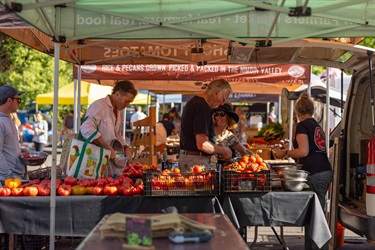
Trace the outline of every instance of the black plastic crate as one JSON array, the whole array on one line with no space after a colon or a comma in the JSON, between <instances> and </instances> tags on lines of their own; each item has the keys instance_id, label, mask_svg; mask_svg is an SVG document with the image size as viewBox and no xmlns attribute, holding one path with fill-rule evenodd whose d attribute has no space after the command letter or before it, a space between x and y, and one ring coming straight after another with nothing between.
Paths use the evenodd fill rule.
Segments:
<instances>
[{"instance_id":1,"label":"black plastic crate","mask_svg":"<svg viewBox=\"0 0 375 250\"><path fill-rule=\"evenodd\" d=\"M253 172L246 172L226 171L222 171L222 187L225 192L267 192L271 191L271 183L270 172L268 169L267 171Z\"/></svg>"},{"instance_id":2,"label":"black plastic crate","mask_svg":"<svg viewBox=\"0 0 375 250\"><path fill-rule=\"evenodd\" d=\"M28 250L32 250L49 249L49 236L35 235L15 235L15 240L14 247L15 249Z\"/></svg>"},{"instance_id":3,"label":"black plastic crate","mask_svg":"<svg viewBox=\"0 0 375 250\"><path fill-rule=\"evenodd\" d=\"M9 248L9 234L1 233L0 236L0 250L8 250Z\"/></svg>"},{"instance_id":4,"label":"black plastic crate","mask_svg":"<svg viewBox=\"0 0 375 250\"><path fill-rule=\"evenodd\" d=\"M220 183L219 173L216 171L206 171L199 173L185 173L177 174L173 173L167 174L162 174L161 172L153 171L145 171L143 174L143 180L145 187L144 196L215 196L220 194Z\"/></svg>"}]
</instances>

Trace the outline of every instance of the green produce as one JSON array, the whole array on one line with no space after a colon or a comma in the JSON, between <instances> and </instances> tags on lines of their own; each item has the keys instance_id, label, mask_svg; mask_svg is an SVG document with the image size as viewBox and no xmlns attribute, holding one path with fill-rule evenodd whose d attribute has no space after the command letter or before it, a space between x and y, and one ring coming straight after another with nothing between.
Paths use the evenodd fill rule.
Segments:
<instances>
[{"instance_id":1,"label":"green produce","mask_svg":"<svg viewBox=\"0 0 375 250\"><path fill-rule=\"evenodd\" d=\"M280 123L272 123L270 124L265 126L258 132L257 137L263 137L265 141L275 140L283 137L285 132L284 132L283 128Z\"/></svg>"}]
</instances>

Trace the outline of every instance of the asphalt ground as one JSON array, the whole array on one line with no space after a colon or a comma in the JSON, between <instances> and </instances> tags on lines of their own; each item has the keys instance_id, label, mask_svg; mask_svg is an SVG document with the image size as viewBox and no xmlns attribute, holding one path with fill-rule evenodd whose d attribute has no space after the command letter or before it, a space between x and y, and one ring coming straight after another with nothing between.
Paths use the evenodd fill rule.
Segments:
<instances>
[{"instance_id":1,"label":"asphalt ground","mask_svg":"<svg viewBox=\"0 0 375 250\"><path fill-rule=\"evenodd\" d=\"M371 250L375 250L375 244L367 242L366 238L362 237L345 228L344 233L344 246L336 249L351 250L366 249ZM289 250L299 250L304 249L304 227L284 227L284 241ZM257 243L264 243L264 245L255 245L250 249L270 249L274 250L279 249L284 249L282 245L279 245L278 241L271 228L269 227L259 227L258 232ZM75 249L84 238L76 237L57 237L55 241L55 249L65 250L68 249ZM254 239L255 227L247 227L247 240L249 247ZM44 166L52 166L52 147L46 147L44 151L49 154ZM57 154L56 161L59 162L61 151L61 147L57 147ZM40 169L39 165L34 167L28 166L29 171ZM276 232L280 235L280 227L275 227Z\"/></svg>"}]
</instances>

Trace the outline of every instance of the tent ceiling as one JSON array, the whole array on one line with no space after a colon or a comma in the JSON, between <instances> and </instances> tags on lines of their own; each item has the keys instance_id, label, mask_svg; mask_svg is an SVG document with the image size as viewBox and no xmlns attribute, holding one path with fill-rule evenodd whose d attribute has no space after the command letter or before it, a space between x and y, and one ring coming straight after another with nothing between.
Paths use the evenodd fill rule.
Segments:
<instances>
[{"instance_id":1,"label":"tent ceiling","mask_svg":"<svg viewBox=\"0 0 375 250\"><path fill-rule=\"evenodd\" d=\"M247 0L218 1L182 0L158 1L150 0L142 1L56 0L42 1L20 0L16 3L22 5L22 12L16 12L16 17L3 9L1 13L6 13L8 22L0 22L0 31L32 47L53 55L53 40L61 42L61 59L79 64L139 64L154 63L158 64L179 63L207 64L236 63L232 58L227 59L229 41L242 44L249 48L256 48L257 55L251 52L250 63L270 63L268 53L275 54L272 48L277 46L289 46L290 42L303 38L316 38L357 37L373 36L375 27L375 0L336 0L304 1L287 0L283 1L269 0ZM284 51L288 55L283 55L284 61L274 63L305 63L306 61L320 65L324 60L310 61L299 56L299 62L294 62L295 53ZM297 15L293 8L299 7L296 3L305 4L310 15ZM258 40L262 40L266 45L268 40L272 40L272 47L259 46ZM3 5L11 1L0 0ZM27 23L31 24L38 29L30 28ZM304 54L311 54L312 48ZM20 22L19 18L23 19L26 23ZM358 40L348 39L353 43Z\"/></svg>"}]
</instances>

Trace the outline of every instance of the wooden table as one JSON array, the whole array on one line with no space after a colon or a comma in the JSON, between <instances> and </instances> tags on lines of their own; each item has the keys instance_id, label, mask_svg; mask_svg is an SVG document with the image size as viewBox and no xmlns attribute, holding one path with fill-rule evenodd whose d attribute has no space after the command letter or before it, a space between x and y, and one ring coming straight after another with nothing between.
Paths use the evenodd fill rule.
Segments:
<instances>
[{"instance_id":1,"label":"wooden table","mask_svg":"<svg viewBox=\"0 0 375 250\"><path fill-rule=\"evenodd\" d=\"M216 227L216 229L211 240L204 243L190 243L176 244L167 239L153 239L153 246L157 249L182 250L180 249L189 250L225 249L237 249L235 250L249 249L244 241L231 222L225 214L209 214L207 213L199 214L193 213L195 214L182 214L189 218L205 224L211 225ZM99 229L105 218L103 218L78 247L79 250L83 250L121 249L122 245L126 241L122 240L106 239L101 239L101 235ZM145 216L151 216L150 214Z\"/></svg>"}]
</instances>

